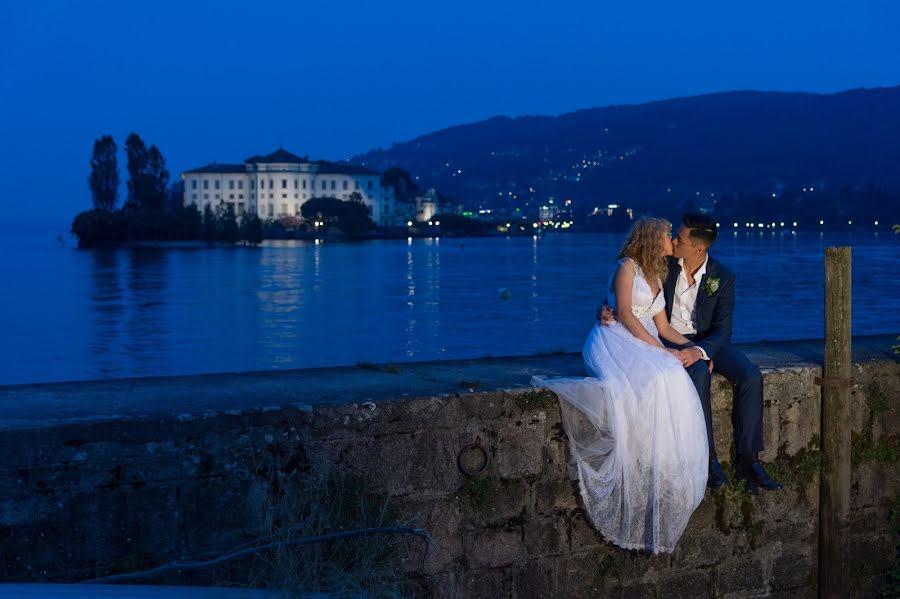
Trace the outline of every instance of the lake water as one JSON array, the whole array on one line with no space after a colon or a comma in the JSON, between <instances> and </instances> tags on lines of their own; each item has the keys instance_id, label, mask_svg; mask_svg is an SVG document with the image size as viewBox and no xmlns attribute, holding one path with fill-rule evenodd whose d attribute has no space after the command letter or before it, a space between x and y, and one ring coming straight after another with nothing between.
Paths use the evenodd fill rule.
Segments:
<instances>
[{"instance_id":1,"label":"lake water","mask_svg":"<svg viewBox=\"0 0 900 599\"><path fill-rule=\"evenodd\" d=\"M77 250L71 240L49 233L5 233L0 236L0 271L4 283L0 306L0 384L179 374L281 369L376 362L398 362L581 350L622 236L577 234L509 238L427 239L352 243L270 242L260 248L161 248ZM722 236L712 253L738 274L734 336L737 341L814 338L823 336L823 255L826 245L853 246L853 329L855 334L896 333L900 328L900 300L897 272L900 237L887 233L743 233Z\"/></svg>"}]
</instances>

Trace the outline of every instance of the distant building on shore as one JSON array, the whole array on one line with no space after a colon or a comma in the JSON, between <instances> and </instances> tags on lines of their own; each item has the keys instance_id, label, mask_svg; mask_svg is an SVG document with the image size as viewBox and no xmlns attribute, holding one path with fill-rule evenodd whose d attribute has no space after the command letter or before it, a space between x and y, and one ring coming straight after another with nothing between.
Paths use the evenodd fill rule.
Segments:
<instances>
[{"instance_id":1,"label":"distant building on shore","mask_svg":"<svg viewBox=\"0 0 900 599\"><path fill-rule=\"evenodd\" d=\"M360 199L369 209L373 220L379 227L398 224L394 188L382 186L380 174L365 167L341 162L311 161L307 158L297 156L281 148L270 154L247 158L243 164L213 164L186 171L181 175L184 186L184 206L195 205L202 212L208 205L214 210L220 207L231 210L238 215L248 212L255 212L263 219L275 219L287 216L301 216L301 206L308 200L315 197L326 197L344 200Z\"/></svg>"}]
</instances>

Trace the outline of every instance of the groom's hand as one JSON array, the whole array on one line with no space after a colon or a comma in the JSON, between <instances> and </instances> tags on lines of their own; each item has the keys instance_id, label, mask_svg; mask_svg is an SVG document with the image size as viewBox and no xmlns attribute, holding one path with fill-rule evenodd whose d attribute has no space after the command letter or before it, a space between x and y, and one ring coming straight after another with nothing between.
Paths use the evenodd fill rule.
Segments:
<instances>
[{"instance_id":1,"label":"groom's hand","mask_svg":"<svg viewBox=\"0 0 900 599\"><path fill-rule=\"evenodd\" d=\"M679 353L682 355L682 361L685 367L688 367L704 357L699 347L693 346L682 349Z\"/></svg>"}]
</instances>

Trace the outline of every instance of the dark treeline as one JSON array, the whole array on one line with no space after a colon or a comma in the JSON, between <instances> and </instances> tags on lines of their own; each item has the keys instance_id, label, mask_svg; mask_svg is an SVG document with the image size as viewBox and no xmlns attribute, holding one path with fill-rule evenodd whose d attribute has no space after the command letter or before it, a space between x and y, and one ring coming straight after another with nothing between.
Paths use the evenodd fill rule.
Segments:
<instances>
[{"instance_id":1,"label":"dark treeline","mask_svg":"<svg viewBox=\"0 0 900 599\"><path fill-rule=\"evenodd\" d=\"M119 189L118 148L112 136L105 135L97 139L94 144L88 181L93 200L93 209L79 213L72 222L71 230L78 238L80 247L132 241L163 241L194 240L217 241L234 243L242 241L256 246L263 239L262 226L256 214L248 214L238 220L232 212L223 208L201 214L195 206L183 207L181 183L169 186L169 175L163 155L155 145L147 146L138 134L130 133L125 142L126 168L128 174L126 199L121 208L117 208Z\"/></svg>"}]
</instances>

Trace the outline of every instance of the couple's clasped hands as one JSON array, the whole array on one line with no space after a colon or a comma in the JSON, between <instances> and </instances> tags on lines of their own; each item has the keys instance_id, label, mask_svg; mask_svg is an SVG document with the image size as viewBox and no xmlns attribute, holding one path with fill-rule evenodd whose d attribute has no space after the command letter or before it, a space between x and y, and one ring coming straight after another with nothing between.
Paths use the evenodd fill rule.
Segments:
<instances>
[{"instance_id":1,"label":"couple's clasped hands","mask_svg":"<svg viewBox=\"0 0 900 599\"><path fill-rule=\"evenodd\" d=\"M684 367L687 368L703 358L701 349L695 346L680 349L670 348L663 348L681 362ZM615 312L608 306L604 304L598 309L597 318L602 326L608 326L616 323ZM713 372L713 361L709 359L709 371Z\"/></svg>"}]
</instances>

